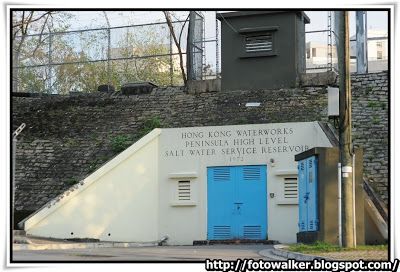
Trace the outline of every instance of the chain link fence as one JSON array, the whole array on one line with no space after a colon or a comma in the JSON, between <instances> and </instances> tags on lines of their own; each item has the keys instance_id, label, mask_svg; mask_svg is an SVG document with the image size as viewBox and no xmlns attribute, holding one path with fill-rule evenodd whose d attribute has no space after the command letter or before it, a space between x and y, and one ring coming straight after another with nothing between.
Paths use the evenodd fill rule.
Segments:
<instances>
[{"instance_id":1,"label":"chain link fence","mask_svg":"<svg viewBox=\"0 0 400 272\"><path fill-rule=\"evenodd\" d=\"M67 94L73 92L95 92L100 84L110 84L119 89L124 83L135 82L151 82L159 86L183 86L178 49L166 22L158 22L147 24L97 28L69 31L33 34L16 37L13 43L13 92L21 92L59 94ZM176 20L172 22L174 33L179 41L185 64L189 54L192 61L183 67L196 79L201 79L204 62L204 48L203 43L204 19L200 13L193 12L194 22L190 24L188 15L187 20ZM193 34L188 36L188 32Z\"/></svg>"},{"instance_id":2,"label":"chain link fence","mask_svg":"<svg viewBox=\"0 0 400 272\"><path fill-rule=\"evenodd\" d=\"M104 12L109 27L100 27L80 30L39 33L16 37L13 42L13 92L26 92L56 94L67 94L73 92L95 92L100 84L112 84L118 91L123 84L134 82L151 82L159 86L183 86L179 53L166 22L162 21L118 26L110 26L106 13ZM213 79L221 76L220 57L221 34L220 23L216 18L216 11L204 11L202 12L180 12L180 16L174 16L173 29L182 50L183 67L189 80ZM334 29L333 11L320 12L318 20L326 23L321 24L314 20L314 12L305 12L310 15L311 24L306 26L306 72L321 72L337 70L337 58ZM368 72L374 72L388 69L388 33L368 31ZM357 62L356 56L357 48L354 34L350 40L351 49L351 71L355 73ZM151 11L150 18L156 13Z\"/></svg>"}]
</instances>

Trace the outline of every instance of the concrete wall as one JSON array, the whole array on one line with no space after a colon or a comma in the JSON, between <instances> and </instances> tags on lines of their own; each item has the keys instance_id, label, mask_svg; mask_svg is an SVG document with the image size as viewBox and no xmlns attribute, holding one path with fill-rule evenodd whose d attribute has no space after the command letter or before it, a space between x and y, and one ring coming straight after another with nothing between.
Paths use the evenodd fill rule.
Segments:
<instances>
[{"instance_id":1,"label":"concrete wall","mask_svg":"<svg viewBox=\"0 0 400 272\"><path fill-rule=\"evenodd\" d=\"M318 146L331 146L330 142L316 122L311 123L284 123L230 126L205 127L170 129L163 129L160 139L160 227L160 236L169 235L171 244L188 244L195 240L207 240L207 167L214 166L255 165L267 165L268 233L268 239L291 243L296 242L298 215L297 199L293 200L284 199L283 182L285 177L292 177L297 175L297 164L294 160L294 155L304 148ZM174 206L172 194L164 193L175 191L178 180L190 180L193 187L194 202L189 206ZM227 141L227 145L220 147L197 147L197 142L217 140ZM254 131L257 135L260 129L273 134L260 136L250 134L243 136L243 132ZM246 154L232 153L232 148L235 150L243 148L250 148ZM271 144L273 140L282 142L279 144ZM240 140L249 141L246 143L240 144ZM270 193L274 193L274 197L270 197ZM272 158L275 163L270 163ZM277 134L278 128L281 132Z\"/></svg>"},{"instance_id":2,"label":"concrete wall","mask_svg":"<svg viewBox=\"0 0 400 272\"><path fill-rule=\"evenodd\" d=\"M327 112L327 93L325 87L304 87L300 89L218 92L187 94L176 88L158 89L147 95L120 96L116 93L110 94L89 94L80 96L22 97L12 97L12 106L13 130L23 122L28 125L20 135L17 147L16 182L16 210L21 220L53 198L94 171L117 154L113 149L113 141L119 136L128 136L137 139L144 127L144 122L154 117L159 117L162 127L185 127L313 121L328 121ZM386 202L387 201L388 183L388 125L389 104L388 73L382 73L352 76L353 106L353 133L355 145L364 149L364 177L370 179L372 185ZM246 102L260 102L260 107L246 107Z\"/></svg>"},{"instance_id":3,"label":"concrete wall","mask_svg":"<svg viewBox=\"0 0 400 272\"><path fill-rule=\"evenodd\" d=\"M307 123L282 123L232 126L198 127L155 130L99 169L85 180L83 185L49 207L45 207L25 222L27 234L47 237L64 238L93 238L109 241L133 241L144 242L155 241L168 234L168 244L177 245L190 245L195 240L207 240L207 167L214 166L255 165L267 165L268 231L268 238L287 243L296 242L298 216L297 199L284 199L284 178L297 176L297 164L294 159L294 155L313 147L320 146L331 147L330 142L317 122ZM191 184L191 201L179 201L176 197L178 180L189 180Z\"/></svg>"},{"instance_id":4,"label":"concrete wall","mask_svg":"<svg viewBox=\"0 0 400 272\"><path fill-rule=\"evenodd\" d=\"M158 202L159 198L158 183L158 132L155 131L139 141L85 179L82 183L75 186L70 190L64 193L64 196L45 207L25 222L26 234L39 236L66 239L64 238L92 238L107 241L116 241L139 242L156 241L158 237Z\"/></svg>"},{"instance_id":5,"label":"concrete wall","mask_svg":"<svg viewBox=\"0 0 400 272\"><path fill-rule=\"evenodd\" d=\"M261 14L254 14L254 12L242 12L244 16L238 16L230 17L226 14L224 19L220 19L221 23L221 38L222 90L236 90L275 89L296 86L297 71L300 57L304 57L304 54L297 53L298 47L304 48L304 43L301 47L300 43L306 41L302 40L296 31L304 30L304 24L303 19L298 19L297 12L281 12L258 12ZM240 33L240 29L251 28L260 28L264 27L278 27L273 33L274 37L274 55L256 57L246 57L243 47L245 35ZM299 20L303 23L303 28L299 27ZM225 16L222 12L221 16Z\"/></svg>"}]
</instances>

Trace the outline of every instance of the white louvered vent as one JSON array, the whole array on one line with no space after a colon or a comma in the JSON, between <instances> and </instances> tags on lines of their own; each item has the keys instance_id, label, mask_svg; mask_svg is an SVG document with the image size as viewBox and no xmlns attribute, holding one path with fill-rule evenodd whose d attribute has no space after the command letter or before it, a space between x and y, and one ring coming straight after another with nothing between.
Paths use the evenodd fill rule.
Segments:
<instances>
[{"instance_id":1,"label":"white louvered vent","mask_svg":"<svg viewBox=\"0 0 400 272\"><path fill-rule=\"evenodd\" d=\"M178 201L190 201L191 199L191 194L190 181L178 181Z\"/></svg>"},{"instance_id":2,"label":"white louvered vent","mask_svg":"<svg viewBox=\"0 0 400 272\"><path fill-rule=\"evenodd\" d=\"M285 178L284 181L284 198L287 199L294 199L298 197L298 185L297 178Z\"/></svg>"},{"instance_id":3,"label":"white louvered vent","mask_svg":"<svg viewBox=\"0 0 400 272\"><path fill-rule=\"evenodd\" d=\"M272 33L264 33L266 34L247 36L245 39L245 47L246 53L265 52L272 51L272 45L273 47L272 40Z\"/></svg>"}]
</instances>

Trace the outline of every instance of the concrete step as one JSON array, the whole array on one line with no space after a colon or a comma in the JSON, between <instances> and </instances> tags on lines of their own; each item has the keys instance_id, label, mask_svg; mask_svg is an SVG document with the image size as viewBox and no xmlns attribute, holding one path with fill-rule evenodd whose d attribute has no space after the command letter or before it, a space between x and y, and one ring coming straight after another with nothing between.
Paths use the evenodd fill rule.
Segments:
<instances>
[{"instance_id":1,"label":"concrete step","mask_svg":"<svg viewBox=\"0 0 400 272\"><path fill-rule=\"evenodd\" d=\"M199 240L193 241L193 245L205 245L224 244L278 244L278 241L272 240L260 240L240 239L229 239L227 240Z\"/></svg>"},{"instance_id":2,"label":"concrete step","mask_svg":"<svg viewBox=\"0 0 400 272\"><path fill-rule=\"evenodd\" d=\"M13 230L13 235L16 236L26 236L26 234L25 230Z\"/></svg>"}]
</instances>

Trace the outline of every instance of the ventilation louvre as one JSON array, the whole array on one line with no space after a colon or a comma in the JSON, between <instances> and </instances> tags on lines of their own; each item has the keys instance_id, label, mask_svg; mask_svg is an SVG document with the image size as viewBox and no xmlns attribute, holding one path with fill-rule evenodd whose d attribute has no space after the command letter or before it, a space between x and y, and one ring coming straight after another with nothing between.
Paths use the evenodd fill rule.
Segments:
<instances>
[{"instance_id":1,"label":"ventilation louvre","mask_svg":"<svg viewBox=\"0 0 400 272\"><path fill-rule=\"evenodd\" d=\"M231 179L230 170L229 168L225 167L226 168L223 167L219 168L215 168L214 171L214 180L217 181L229 181Z\"/></svg>"},{"instance_id":2,"label":"ventilation louvre","mask_svg":"<svg viewBox=\"0 0 400 272\"><path fill-rule=\"evenodd\" d=\"M221 239L219 240L227 239L231 239L231 227L229 226L215 226L213 227L214 237L216 239Z\"/></svg>"},{"instance_id":3,"label":"ventilation louvre","mask_svg":"<svg viewBox=\"0 0 400 272\"><path fill-rule=\"evenodd\" d=\"M179 181L178 184L178 200L181 201L190 201L191 199L191 194L190 181Z\"/></svg>"},{"instance_id":4,"label":"ventilation louvre","mask_svg":"<svg viewBox=\"0 0 400 272\"><path fill-rule=\"evenodd\" d=\"M293 199L298 198L298 185L297 178L285 178L284 181L284 198L287 199Z\"/></svg>"},{"instance_id":5,"label":"ventilation louvre","mask_svg":"<svg viewBox=\"0 0 400 272\"><path fill-rule=\"evenodd\" d=\"M245 39L245 47L246 53L265 52L273 51L272 50L272 33L268 33L261 35L257 35L247 36Z\"/></svg>"},{"instance_id":6,"label":"ventilation louvre","mask_svg":"<svg viewBox=\"0 0 400 272\"><path fill-rule=\"evenodd\" d=\"M247 239L262 239L261 234L261 226L257 225L258 226L244 226L244 238Z\"/></svg>"},{"instance_id":7,"label":"ventilation louvre","mask_svg":"<svg viewBox=\"0 0 400 272\"><path fill-rule=\"evenodd\" d=\"M261 171L259 167L244 167L243 170L243 176L244 180L248 180L246 181L253 180L260 180L261 175Z\"/></svg>"}]
</instances>

